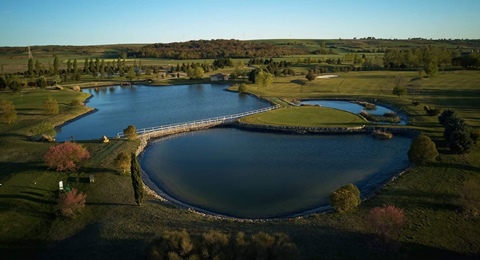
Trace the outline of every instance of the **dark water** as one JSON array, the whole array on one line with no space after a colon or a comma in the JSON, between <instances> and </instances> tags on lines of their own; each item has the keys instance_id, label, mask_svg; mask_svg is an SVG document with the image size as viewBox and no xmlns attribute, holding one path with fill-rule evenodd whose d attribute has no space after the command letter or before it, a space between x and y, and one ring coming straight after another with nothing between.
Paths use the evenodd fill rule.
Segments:
<instances>
[{"instance_id":1,"label":"dark water","mask_svg":"<svg viewBox=\"0 0 480 260\"><path fill-rule=\"evenodd\" d=\"M190 133L156 142L144 152L141 162L142 167L158 187L172 197L189 205L213 212L236 217L249 218L269 218L289 215L328 205L328 198L331 192L348 183L355 183L364 195L376 188L408 165L407 151L411 142L409 138L397 136L390 140L380 140L367 135L292 135L252 132L229 128L219 128Z\"/></svg>"},{"instance_id":2,"label":"dark water","mask_svg":"<svg viewBox=\"0 0 480 260\"><path fill-rule=\"evenodd\" d=\"M115 136L129 125L135 125L137 129L142 128L209 118L219 116L234 114L267 107L269 104L253 97L225 91L226 85L217 85L203 84L201 85L182 85L162 87L153 87L137 85L124 87L119 86L94 89L86 89L82 91L94 95L86 105L98 109L98 111L66 125L59 129L56 138L59 141L69 140L72 135L76 140L97 139L105 135L111 137Z\"/></svg>"},{"instance_id":3,"label":"dark water","mask_svg":"<svg viewBox=\"0 0 480 260\"><path fill-rule=\"evenodd\" d=\"M376 105L376 110L367 110L362 106L358 104L346 101L341 101L321 100L310 100L306 101L302 101L301 104L318 105L331 108L335 108L341 110L347 111L355 114L359 114L362 110L366 110L369 113L375 115L382 115L387 112L391 112L392 110L388 108L382 106ZM406 116L401 114L397 112L397 113L402 120L397 125L406 125Z\"/></svg>"}]
</instances>

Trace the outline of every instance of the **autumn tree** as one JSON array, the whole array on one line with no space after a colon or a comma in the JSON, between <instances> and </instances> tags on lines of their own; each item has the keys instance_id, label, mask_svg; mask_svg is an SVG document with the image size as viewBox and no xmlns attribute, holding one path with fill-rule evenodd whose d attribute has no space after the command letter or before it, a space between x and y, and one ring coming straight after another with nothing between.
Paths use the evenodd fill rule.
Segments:
<instances>
[{"instance_id":1,"label":"autumn tree","mask_svg":"<svg viewBox=\"0 0 480 260\"><path fill-rule=\"evenodd\" d=\"M422 134L413 140L408 152L409 161L416 164L422 165L430 161L433 161L439 154L436 148L435 143L426 135Z\"/></svg>"},{"instance_id":2,"label":"autumn tree","mask_svg":"<svg viewBox=\"0 0 480 260\"><path fill-rule=\"evenodd\" d=\"M392 205L387 205L383 207L376 207L370 210L366 217L366 222L369 227L373 233L377 236L381 245L389 245L398 235L401 229L405 223L405 215L403 210Z\"/></svg>"},{"instance_id":3,"label":"autumn tree","mask_svg":"<svg viewBox=\"0 0 480 260\"><path fill-rule=\"evenodd\" d=\"M126 153L124 152L122 152L118 154L114 161L115 167L121 171L122 173L126 173L127 171L130 167L131 160L130 156Z\"/></svg>"},{"instance_id":4,"label":"autumn tree","mask_svg":"<svg viewBox=\"0 0 480 260\"><path fill-rule=\"evenodd\" d=\"M333 192L330 196L330 206L336 210L337 212L342 213L347 212L359 206L361 201L360 198L360 192L357 187L353 184L349 184L344 186Z\"/></svg>"},{"instance_id":5,"label":"autumn tree","mask_svg":"<svg viewBox=\"0 0 480 260\"><path fill-rule=\"evenodd\" d=\"M80 213L85 206L87 197L85 193L79 192L76 188L72 188L69 192L61 192L57 200L57 204L56 208L58 213L63 216L71 218L75 218L76 214Z\"/></svg>"},{"instance_id":6,"label":"autumn tree","mask_svg":"<svg viewBox=\"0 0 480 260\"><path fill-rule=\"evenodd\" d=\"M43 108L46 114L50 115L54 115L59 113L59 107L58 103L56 99L50 96L49 96L45 102L43 104Z\"/></svg>"},{"instance_id":7,"label":"autumn tree","mask_svg":"<svg viewBox=\"0 0 480 260\"><path fill-rule=\"evenodd\" d=\"M140 168L135 153L131 153L131 164L130 168L132 181L133 191L134 189L134 195L136 203L140 206L143 200L144 194L143 182L142 180Z\"/></svg>"},{"instance_id":8,"label":"autumn tree","mask_svg":"<svg viewBox=\"0 0 480 260\"><path fill-rule=\"evenodd\" d=\"M75 172L79 168L78 163L82 162L90 158L90 153L81 145L76 143L68 142L63 143L51 146L47 152L44 157L45 161L49 168L54 168L58 171Z\"/></svg>"},{"instance_id":9,"label":"autumn tree","mask_svg":"<svg viewBox=\"0 0 480 260\"><path fill-rule=\"evenodd\" d=\"M16 121L17 117L17 113L14 105L13 102L8 100L2 99L0 102L0 106L2 110L3 114L2 117L4 122L8 124L12 123L12 122Z\"/></svg>"}]
</instances>

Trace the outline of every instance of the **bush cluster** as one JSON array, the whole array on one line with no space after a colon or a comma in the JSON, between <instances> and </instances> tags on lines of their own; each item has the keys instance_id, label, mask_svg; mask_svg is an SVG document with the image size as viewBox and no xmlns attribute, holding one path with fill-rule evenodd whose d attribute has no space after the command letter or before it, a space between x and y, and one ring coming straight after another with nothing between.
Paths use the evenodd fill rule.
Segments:
<instances>
[{"instance_id":1,"label":"bush cluster","mask_svg":"<svg viewBox=\"0 0 480 260\"><path fill-rule=\"evenodd\" d=\"M269 234L261 232L248 236L241 232L233 236L229 234L216 231L211 231L198 235L189 234L186 230L180 231L169 231L165 232L159 237L153 240L148 247L146 251L146 259L216 259L220 260L225 259L295 259L299 257L295 243L291 242L288 236L282 233Z\"/></svg>"},{"instance_id":2,"label":"bush cluster","mask_svg":"<svg viewBox=\"0 0 480 260\"><path fill-rule=\"evenodd\" d=\"M364 110L362 110L359 114L369 121L374 122L383 122L394 123L398 123L402 120L400 118L395 112L391 111L387 112L380 116L381 115L375 115L371 114Z\"/></svg>"}]
</instances>

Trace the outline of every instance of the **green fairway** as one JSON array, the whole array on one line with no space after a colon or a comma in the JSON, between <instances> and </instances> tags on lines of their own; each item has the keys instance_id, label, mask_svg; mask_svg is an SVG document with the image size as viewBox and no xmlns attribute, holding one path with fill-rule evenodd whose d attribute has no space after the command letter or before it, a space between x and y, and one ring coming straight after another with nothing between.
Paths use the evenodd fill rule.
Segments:
<instances>
[{"instance_id":1,"label":"green fairway","mask_svg":"<svg viewBox=\"0 0 480 260\"><path fill-rule=\"evenodd\" d=\"M453 109L472 126L480 127L480 95L480 71L465 71L439 72L436 77L418 79L418 73L412 71L408 72L398 71L364 71L366 72L330 73L338 76L337 78L317 79L308 82L304 76L277 77L272 85L266 88L259 87L249 84L246 91L262 97L278 97L290 99L313 98L338 98L363 99L392 105L408 113L413 125L421 127L439 127L437 117L428 117L422 107L426 105L446 109ZM394 85L394 79L398 76L404 77L407 81L407 88L417 80L419 87L419 93L414 96L408 93L404 96L398 97L392 94L392 89ZM413 99L421 103L416 106L412 105Z\"/></svg>"},{"instance_id":2,"label":"green fairway","mask_svg":"<svg viewBox=\"0 0 480 260\"><path fill-rule=\"evenodd\" d=\"M322 127L335 127L356 126L360 126L369 123L362 118L354 114L330 108L311 106L302 106L300 107L292 107L282 108L265 113L257 114L242 118L238 121L245 123L256 124L286 126Z\"/></svg>"}]
</instances>

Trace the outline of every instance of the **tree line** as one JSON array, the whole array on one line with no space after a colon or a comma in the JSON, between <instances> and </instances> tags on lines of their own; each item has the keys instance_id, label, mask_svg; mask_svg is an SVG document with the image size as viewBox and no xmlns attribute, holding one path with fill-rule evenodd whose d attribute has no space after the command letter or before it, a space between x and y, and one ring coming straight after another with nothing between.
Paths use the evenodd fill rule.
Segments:
<instances>
[{"instance_id":1,"label":"tree line","mask_svg":"<svg viewBox=\"0 0 480 260\"><path fill-rule=\"evenodd\" d=\"M439 67L444 68L448 66L461 66L465 68L480 68L480 56L478 52L474 51L470 53L462 53L456 49L451 49L428 46L430 47L402 49L396 48L391 48L386 51L384 57L384 65L386 69L393 68L415 68L424 67L427 74Z\"/></svg>"},{"instance_id":2,"label":"tree line","mask_svg":"<svg viewBox=\"0 0 480 260\"><path fill-rule=\"evenodd\" d=\"M304 50L294 48L290 48L282 46L278 46L266 43L259 43L246 41L232 40L196 40L198 41L179 42L164 44L158 43L142 47L139 53L139 57L159 58L182 59L206 59L229 58L271 57L279 57L287 55L297 55L308 54L308 52Z\"/></svg>"}]
</instances>

